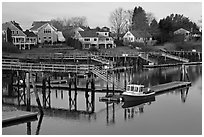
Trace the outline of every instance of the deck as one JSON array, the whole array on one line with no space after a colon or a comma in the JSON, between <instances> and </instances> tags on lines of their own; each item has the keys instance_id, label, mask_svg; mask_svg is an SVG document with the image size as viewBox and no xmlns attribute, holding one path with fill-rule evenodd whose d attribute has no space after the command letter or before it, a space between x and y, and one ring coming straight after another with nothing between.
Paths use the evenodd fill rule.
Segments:
<instances>
[{"instance_id":1,"label":"deck","mask_svg":"<svg viewBox=\"0 0 204 137\"><path fill-rule=\"evenodd\" d=\"M37 120L37 116L38 112L33 112L21 111L17 110L19 111L14 111L2 112L2 127L6 127L18 124L23 123L30 121Z\"/></svg>"}]
</instances>

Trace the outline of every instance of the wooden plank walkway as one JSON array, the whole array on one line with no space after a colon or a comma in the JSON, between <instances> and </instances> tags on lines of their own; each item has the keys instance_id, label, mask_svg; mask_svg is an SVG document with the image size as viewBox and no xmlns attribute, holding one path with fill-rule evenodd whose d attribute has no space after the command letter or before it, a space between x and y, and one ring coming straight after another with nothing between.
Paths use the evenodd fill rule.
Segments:
<instances>
[{"instance_id":1,"label":"wooden plank walkway","mask_svg":"<svg viewBox=\"0 0 204 137\"><path fill-rule=\"evenodd\" d=\"M37 116L38 112L31 112L23 111L17 110L19 111L14 111L2 112L2 127L5 127L14 125L27 122L28 121L37 120Z\"/></svg>"},{"instance_id":2,"label":"wooden plank walkway","mask_svg":"<svg viewBox=\"0 0 204 137\"><path fill-rule=\"evenodd\" d=\"M144 68L154 68L167 67L172 67L184 65L198 65L203 63L201 62L186 62L188 63L183 63L169 64L165 64L151 65L143 65Z\"/></svg>"}]
</instances>

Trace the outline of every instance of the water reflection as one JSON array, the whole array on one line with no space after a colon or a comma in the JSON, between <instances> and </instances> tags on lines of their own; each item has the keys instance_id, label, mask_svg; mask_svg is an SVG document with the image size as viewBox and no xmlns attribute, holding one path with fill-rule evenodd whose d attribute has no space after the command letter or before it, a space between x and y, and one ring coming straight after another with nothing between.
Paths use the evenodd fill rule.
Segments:
<instances>
[{"instance_id":1,"label":"water reflection","mask_svg":"<svg viewBox=\"0 0 204 137\"><path fill-rule=\"evenodd\" d=\"M154 96L147 99L139 100L132 102L124 102L123 106L121 107L124 108L124 120L135 118L133 117L137 114L145 113L144 112L144 107L145 105L149 105L153 102L155 101L155 97Z\"/></svg>"},{"instance_id":2,"label":"water reflection","mask_svg":"<svg viewBox=\"0 0 204 137\"><path fill-rule=\"evenodd\" d=\"M39 135L42 123L43 118L43 114L41 114L39 118L37 127L36 131L36 135Z\"/></svg>"}]
</instances>

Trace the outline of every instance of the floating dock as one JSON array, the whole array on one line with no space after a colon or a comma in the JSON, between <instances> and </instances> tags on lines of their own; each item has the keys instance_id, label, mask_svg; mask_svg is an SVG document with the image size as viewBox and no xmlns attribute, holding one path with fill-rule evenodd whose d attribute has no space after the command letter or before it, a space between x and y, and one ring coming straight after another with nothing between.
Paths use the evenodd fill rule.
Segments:
<instances>
[{"instance_id":1,"label":"floating dock","mask_svg":"<svg viewBox=\"0 0 204 137\"><path fill-rule=\"evenodd\" d=\"M180 88L182 88L186 87L191 86L191 82L175 81L174 82L164 83L166 84L161 84L150 87L149 88L154 91L155 91L155 95L156 94L160 92L169 91L167 90L172 90ZM104 102L118 102L123 101L123 96L121 95L107 95L109 96L101 97L100 96L99 101Z\"/></svg>"},{"instance_id":2,"label":"floating dock","mask_svg":"<svg viewBox=\"0 0 204 137\"><path fill-rule=\"evenodd\" d=\"M151 65L143 65L143 67L148 69L151 68L155 68L168 67L175 67L183 65L199 65L203 63L201 62L186 62L188 63L183 63L169 64L165 64Z\"/></svg>"},{"instance_id":3,"label":"floating dock","mask_svg":"<svg viewBox=\"0 0 204 137\"><path fill-rule=\"evenodd\" d=\"M33 112L21 111L17 110L19 111L12 111L6 112L2 112L2 127L6 127L11 126L22 123L26 123L25 122L37 120L37 116L38 112Z\"/></svg>"},{"instance_id":4,"label":"floating dock","mask_svg":"<svg viewBox=\"0 0 204 137\"><path fill-rule=\"evenodd\" d=\"M165 91L169 90L173 90L174 89L186 87L191 86L191 82L176 81L168 83L167 83L153 86L149 88L152 90L156 93Z\"/></svg>"}]
</instances>

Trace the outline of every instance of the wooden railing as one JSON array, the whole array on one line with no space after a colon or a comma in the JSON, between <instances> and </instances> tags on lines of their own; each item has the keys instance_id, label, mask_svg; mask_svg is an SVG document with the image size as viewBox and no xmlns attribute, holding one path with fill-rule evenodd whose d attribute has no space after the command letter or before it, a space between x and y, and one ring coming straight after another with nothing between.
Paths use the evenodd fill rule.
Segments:
<instances>
[{"instance_id":1,"label":"wooden railing","mask_svg":"<svg viewBox=\"0 0 204 137\"><path fill-rule=\"evenodd\" d=\"M34 71L51 72L75 72L86 73L90 68L90 71L93 67L93 65L72 65L56 64L51 64L35 63L27 63L17 62L7 61L3 60L2 63L2 69L5 70L19 70L28 71L32 71L36 72Z\"/></svg>"}]
</instances>

